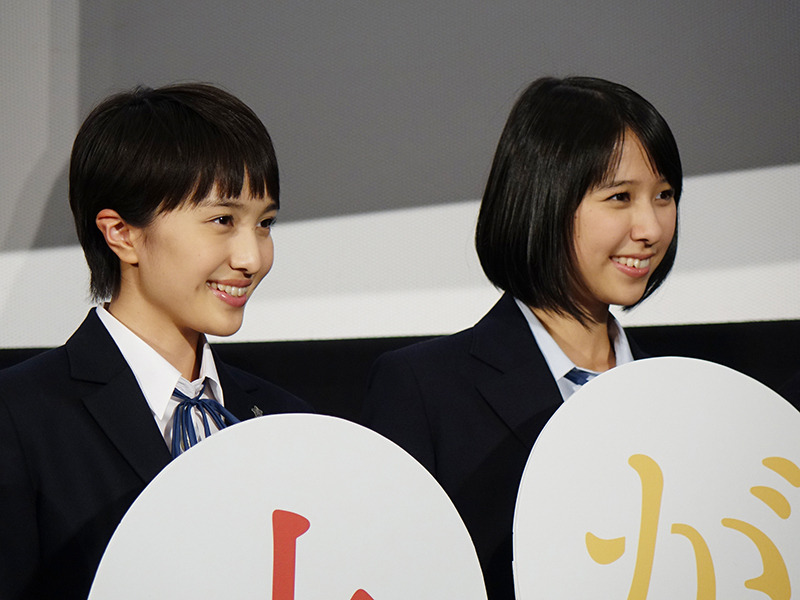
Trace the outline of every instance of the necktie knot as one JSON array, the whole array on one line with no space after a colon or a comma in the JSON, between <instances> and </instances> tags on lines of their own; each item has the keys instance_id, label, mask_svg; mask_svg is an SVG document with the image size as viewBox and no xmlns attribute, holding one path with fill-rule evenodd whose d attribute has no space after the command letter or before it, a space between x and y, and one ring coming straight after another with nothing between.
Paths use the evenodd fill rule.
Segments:
<instances>
[{"instance_id":1,"label":"necktie knot","mask_svg":"<svg viewBox=\"0 0 800 600\"><path fill-rule=\"evenodd\" d=\"M195 445L198 441L193 419L193 409L197 409L203 421L204 436L208 437L211 433L209 418L213 421L219 431L229 425L240 422L237 418L216 400L209 398L202 398L206 385L205 381L199 393L193 397L188 396L176 388L172 394L181 401L174 411L172 438L172 455L174 459L187 449Z\"/></svg>"},{"instance_id":2,"label":"necktie knot","mask_svg":"<svg viewBox=\"0 0 800 600\"><path fill-rule=\"evenodd\" d=\"M581 386L585 384L596 376L598 374L576 367L575 367L563 376L573 383L577 385Z\"/></svg>"}]
</instances>

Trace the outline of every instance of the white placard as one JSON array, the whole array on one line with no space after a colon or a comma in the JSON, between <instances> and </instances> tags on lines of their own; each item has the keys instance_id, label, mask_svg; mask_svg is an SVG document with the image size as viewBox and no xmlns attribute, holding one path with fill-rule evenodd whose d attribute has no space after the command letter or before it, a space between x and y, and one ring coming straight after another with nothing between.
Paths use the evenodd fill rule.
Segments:
<instances>
[{"instance_id":1,"label":"white placard","mask_svg":"<svg viewBox=\"0 0 800 600\"><path fill-rule=\"evenodd\" d=\"M433 599L486 600L479 562L467 531L450 500L428 472L399 447L374 432L344 420L318 415L273 415L244 422L217 433L172 462L143 492L123 519L104 554L89 599L187 598L301 600L382 600Z\"/></svg>"},{"instance_id":2,"label":"white placard","mask_svg":"<svg viewBox=\"0 0 800 600\"><path fill-rule=\"evenodd\" d=\"M778 395L751 378L716 364L687 358L658 358L634 362L611 370L586 385L556 412L537 440L522 478L515 515L514 534L515 579L518 600L562 598L651 600L788 599L800 592L800 413Z\"/></svg>"}]
</instances>

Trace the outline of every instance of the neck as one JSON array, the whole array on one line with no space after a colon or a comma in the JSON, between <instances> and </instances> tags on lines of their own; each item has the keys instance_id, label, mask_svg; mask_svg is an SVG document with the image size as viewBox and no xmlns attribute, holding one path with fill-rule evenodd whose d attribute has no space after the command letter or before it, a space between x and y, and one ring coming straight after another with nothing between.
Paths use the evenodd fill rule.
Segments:
<instances>
[{"instance_id":1,"label":"neck","mask_svg":"<svg viewBox=\"0 0 800 600\"><path fill-rule=\"evenodd\" d=\"M536 308L531 308L533 312L554 340L570 360L578 367L598 372L602 372L614 367L616 363L614 347L610 339L608 326L609 316L606 311L605 318L592 319L584 325L572 316L557 313Z\"/></svg>"},{"instance_id":2,"label":"neck","mask_svg":"<svg viewBox=\"0 0 800 600\"><path fill-rule=\"evenodd\" d=\"M143 312L136 310L136 306L117 298L112 300L106 305L106 309L118 320L144 341L181 373L185 379L192 381L199 376L200 364L200 344L202 337L198 332L192 331L183 332L155 321Z\"/></svg>"}]
</instances>

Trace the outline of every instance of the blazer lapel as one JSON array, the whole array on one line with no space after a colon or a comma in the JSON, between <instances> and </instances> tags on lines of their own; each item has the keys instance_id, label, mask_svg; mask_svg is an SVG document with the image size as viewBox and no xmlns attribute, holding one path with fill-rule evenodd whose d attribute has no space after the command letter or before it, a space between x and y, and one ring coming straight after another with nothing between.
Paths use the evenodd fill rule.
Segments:
<instances>
[{"instance_id":1,"label":"blazer lapel","mask_svg":"<svg viewBox=\"0 0 800 600\"><path fill-rule=\"evenodd\" d=\"M117 347L93 309L80 327L64 346L69 356L71 375L74 379L92 384L91 390L83 396L84 405L121 454L145 483L149 483L171 460L169 451L155 423L151 412L134 376Z\"/></svg>"},{"instance_id":2,"label":"blazer lapel","mask_svg":"<svg viewBox=\"0 0 800 600\"><path fill-rule=\"evenodd\" d=\"M219 358L215 352L214 354L215 362L224 392L224 403L226 408L235 416L240 420L244 420L265 414L267 407L258 405L258 403L253 401L252 392L257 389L257 386L248 384L246 381L236 377L228 367Z\"/></svg>"},{"instance_id":3,"label":"blazer lapel","mask_svg":"<svg viewBox=\"0 0 800 600\"><path fill-rule=\"evenodd\" d=\"M482 378L477 384L478 390L495 411L526 447L531 448L543 425L563 402L558 388L527 324L511 295L505 294L490 312L474 327L471 355L496 369L496 373Z\"/></svg>"},{"instance_id":4,"label":"blazer lapel","mask_svg":"<svg viewBox=\"0 0 800 600\"><path fill-rule=\"evenodd\" d=\"M639 360L650 357L650 355L642 350L638 345L635 340L631 338L630 334L626 333L626 334L631 350L632 355L635 360Z\"/></svg>"}]
</instances>

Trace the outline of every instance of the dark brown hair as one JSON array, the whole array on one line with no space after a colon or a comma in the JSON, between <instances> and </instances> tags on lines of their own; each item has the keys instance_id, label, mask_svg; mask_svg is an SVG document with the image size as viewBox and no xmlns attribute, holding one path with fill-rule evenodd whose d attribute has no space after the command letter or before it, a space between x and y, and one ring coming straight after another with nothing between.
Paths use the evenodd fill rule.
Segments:
<instances>
[{"instance_id":1,"label":"dark brown hair","mask_svg":"<svg viewBox=\"0 0 800 600\"><path fill-rule=\"evenodd\" d=\"M573 258L574 215L585 194L617 168L626 131L633 132L644 147L654 171L664 177L673 188L675 201L679 201L682 189L682 168L677 145L666 121L649 102L625 86L596 78L573 77L565 79L545 78L534 81L522 94L513 108L500 138L481 204L476 231L476 248L483 270L492 283L530 306L570 314L583 323L589 317L576 300L585 287ZM651 276L640 302L656 290L672 268L677 247L677 229L663 259Z\"/></svg>"},{"instance_id":2,"label":"dark brown hair","mask_svg":"<svg viewBox=\"0 0 800 600\"><path fill-rule=\"evenodd\" d=\"M170 85L156 89L140 87L108 97L90 113L79 130L72 151L69 176L69 197L78 236L91 272L91 294L97 301L109 298L119 290L120 266L118 257L110 250L95 223L96 216L103 209L114 209L128 224L144 228L160 213L173 210L184 203L198 204L214 189L223 197L239 197L246 180L252 196L262 198L268 195L277 205L279 201L279 176L273 145L267 130L253 111L229 93L211 85L194 83Z\"/></svg>"}]
</instances>

